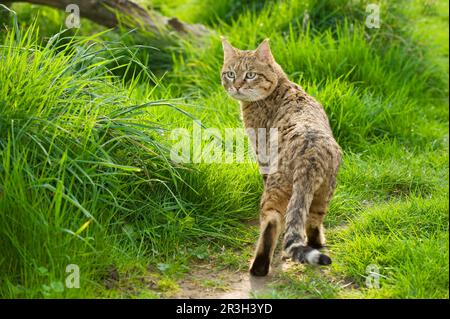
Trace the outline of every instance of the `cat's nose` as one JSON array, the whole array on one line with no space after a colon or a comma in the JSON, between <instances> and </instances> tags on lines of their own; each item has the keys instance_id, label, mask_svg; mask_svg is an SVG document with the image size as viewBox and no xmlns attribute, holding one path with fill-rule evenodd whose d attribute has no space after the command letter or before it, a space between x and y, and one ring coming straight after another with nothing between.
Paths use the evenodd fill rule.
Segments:
<instances>
[{"instance_id":1,"label":"cat's nose","mask_svg":"<svg viewBox=\"0 0 450 319\"><path fill-rule=\"evenodd\" d=\"M243 85L245 83L238 81L240 82L234 83L234 88L235 86L236 91L240 91L239 90Z\"/></svg>"}]
</instances>

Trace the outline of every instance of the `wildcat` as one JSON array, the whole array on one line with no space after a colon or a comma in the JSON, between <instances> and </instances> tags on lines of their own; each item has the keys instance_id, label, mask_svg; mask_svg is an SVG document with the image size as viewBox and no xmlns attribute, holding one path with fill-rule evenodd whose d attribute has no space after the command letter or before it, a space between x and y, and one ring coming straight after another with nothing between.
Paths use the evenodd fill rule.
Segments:
<instances>
[{"instance_id":1,"label":"wildcat","mask_svg":"<svg viewBox=\"0 0 450 319\"><path fill-rule=\"evenodd\" d=\"M268 274L271 262L278 238L284 229L283 252L284 257L302 263L324 265L331 264L331 258L317 250L325 245L323 220L336 185L336 176L341 162L342 152L333 136L327 116L321 105L298 85L290 81L282 69L274 59L270 49L268 39L264 40L256 50L240 50L232 46L226 39L222 37L224 60L221 75L222 84L229 95L240 102L242 117L246 128L276 128L278 133L278 150L277 169L273 172L263 174L264 190L260 204L260 235L250 268L250 273L255 276L264 276ZM258 148L254 141L253 146L258 157Z\"/></svg>"}]
</instances>

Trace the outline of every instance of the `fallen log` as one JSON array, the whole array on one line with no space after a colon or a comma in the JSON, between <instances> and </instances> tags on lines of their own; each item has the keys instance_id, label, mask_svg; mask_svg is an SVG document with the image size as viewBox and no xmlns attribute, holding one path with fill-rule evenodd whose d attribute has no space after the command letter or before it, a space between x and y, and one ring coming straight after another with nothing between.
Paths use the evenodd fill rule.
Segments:
<instances>
[{"instance_id":1,"label":"fallen log","mask_svg":"<svg viewBox=\"0 0 450 319\"><path fill-rule=\"evenodd\" d=\"M142 28L146 30L157 34L161 34L173 31L181 34L186 33L190 33L196 36L202 36L209 33L208 29L202 25L198 24L189 24L181 21L176 18L168 18L153 10L147 10L133 1L125 0L10 0L4 1L0 0L1 4L9 4L13 2L24 2L41 5L45 5L63 10L66 10L67 6L75 4L79 9L80 16L88 19L98 24L111 28L121 24L131 28Z\"/></svg>"}]
</instances>

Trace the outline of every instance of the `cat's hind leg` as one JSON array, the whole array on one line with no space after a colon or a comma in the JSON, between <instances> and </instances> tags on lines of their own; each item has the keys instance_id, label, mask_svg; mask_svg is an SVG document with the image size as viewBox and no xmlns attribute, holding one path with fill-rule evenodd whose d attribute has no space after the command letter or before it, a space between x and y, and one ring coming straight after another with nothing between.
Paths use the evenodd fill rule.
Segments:
<instances>
[{"instance_id":1,"label":"cat's hind leg","mask_svg":"<svg viewBox=\"0 0 450 319\"><path fill-rule=\"evenodd\" d=\"M331 199L335 189L336 183L336 177L337 176L333 175L324 182L314 194L313 200L311 204L307 221L307 227L306 229L308 241L308 246L315 248L321 248L325 246L326 242L324 231L323 221L327 212L329 203Z\"/></svg>"},{"instance_id":2,"label":"cat's hind leg","mask_svg":"<svg viewBox=\"0 0 450 319\"><path fill-rule=\"evenodd\" d=\"M267 213L268 216L261 223L261 227L260 236L257 243L256 248L255 255L254 259L250 268L250 273L255 276L265 276L268 274L271 262L280 232L281 226L281 216L277 211L272 211Z\"/></svg>"},{"instance_id":3,"label":"cat's hind leg","mask_svg":"<svg viewBox=\"0 0 450 319\"><path fill-rule=\"evenodd\" d=\"M311 210L309 214L306 231L307 233L307 245L313 248L318 249L324 247L326 243L326 238L325 240L323 221L325 214L324 210Z\"/></svg>"},{"instance_id":4,"label":"cat's hind leg","mask_svg":"<svg viewBox=\"0 0 450 319\"><path fill-rule=\"evenodd\" d=\"M253 260L250 267L250 273L255 276L265 276L269 273L270 266L276 245L283 228L283 214L286 208L288 196L282 189L271 189L269 186L264 192L261 201L260 226L260 235L256 247Z\"/></svg>"},{"instance_id":5,"label":"cat's hind leg","mask_svg":"<svg viewBox=\"0 0 450 319\"><path fill-rule=\"evenodd\" d=\"M323 188L325 187L320 187L318 191L314 195L312 203L310 207L308 216L307 221L306 231L307 235L307 243L309 247L316 248L321 248L325 246L326 242L324 231L323 221L327 211L329 199L328 193L324 193Z\"/></svg>"}]
</instances>

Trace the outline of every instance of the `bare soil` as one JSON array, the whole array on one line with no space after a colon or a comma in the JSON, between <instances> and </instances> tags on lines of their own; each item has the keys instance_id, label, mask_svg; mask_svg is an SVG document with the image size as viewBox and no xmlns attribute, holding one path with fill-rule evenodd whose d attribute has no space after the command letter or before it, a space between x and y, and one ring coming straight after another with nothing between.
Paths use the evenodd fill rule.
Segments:
<instances>
[{"instance_id":1,"label":"bare soil","mask_svg":"<svg viewBox=\"0 0 450 319\"><path fill-rule=\"evenodd\" d=\"M180 289L174 298L188 298L197 299L201 298L212 299L247 299L252 297L256 293L260 293L270 291L270 283L275 281L279 272L284 271L290 266L290 261L281 261L281 257L274 257L273 265L268 275L264 277L259 277L251 276L248 271L243 273L242 271L234 272L226 269L220 270L214 269L209 265L197 265L191 269L184 279L178 282Z\"/></svg>"}]
</instances>

